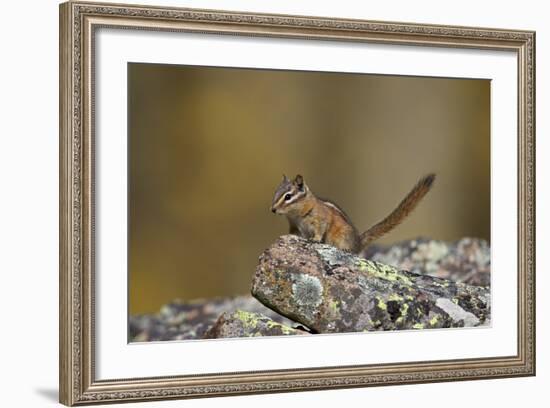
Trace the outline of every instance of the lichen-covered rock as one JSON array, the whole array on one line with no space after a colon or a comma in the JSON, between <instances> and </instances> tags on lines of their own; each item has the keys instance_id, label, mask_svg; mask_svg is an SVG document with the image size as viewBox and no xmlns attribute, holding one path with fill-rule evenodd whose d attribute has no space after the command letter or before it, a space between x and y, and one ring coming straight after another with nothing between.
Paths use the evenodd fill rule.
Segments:
<instances>
[{"instance_id":1,"label":"lichen-covered rock","mask_svg":"<svg viewBox=\"0 0 550 408\"><path fill-rule=\"evenodd\" d=\"M204 334L203 338L207 339L218 338L251 337L271 336L292 335L301 335L310 333L278 323L263 314L238 310L231 313L226 312L222 314L210 329Z\"/></svg>"},{"instance_id":2,"label":"lichen-covered rock","mask_svg":"<svg viewBox=\"0 0 550 408\"><path fill-rule=\"evenodd\" d=\"M396 243L389 246L373 245L368 248L365 257L371 260L391 265L397 268L421 274L425 274L468 284L480 286L490 286L490 247L486 240L466 237L454 242L449 242L420 238Z\"/></svg>"},{"instance_id":3,"label":"lichen-covered rock","mask_svg":"<svg viewBox=\"0 0 550 408\"><path fill-rule=\"evenodd\" d=\"M252 284L252 294L265 305L319 333L350 332L380 330L413 329L476 326L490 323L490 293L488 288L468 285L430 276L403 271L388 265L368 260L337 249L329 245L313 243L293 235L286 235L281 237L261 255Z\"/></svg>"},{"instance_id":4,"label":"lichen-covered rock","mask_svg":"<svg viewBox=\"0 0 550 408\"><path fill-rule=\"evenodd\" d=\"M239 310L262 314L277 322L287 326L296 326L297 324L266 307L250 295L245 296L225 297L205 299L196 299L192 301L184 301L176 300L163 306L159 313L130 316L129 322L130 342L136 342L198 339L202 338L204 334L216 321L221 314L225 312L229 313Z\"/></svg>"}]
</instances>

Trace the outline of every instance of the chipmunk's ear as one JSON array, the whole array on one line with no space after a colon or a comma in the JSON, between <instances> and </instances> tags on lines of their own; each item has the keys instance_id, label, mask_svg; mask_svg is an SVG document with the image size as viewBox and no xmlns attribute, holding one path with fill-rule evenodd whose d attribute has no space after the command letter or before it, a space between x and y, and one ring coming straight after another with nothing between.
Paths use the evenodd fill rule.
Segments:
<instances>
[{"instance_id":1,"label":"chipmunk's ear","mask_svg":"<svg viewBox=\"0 0 550 408\"><path fill-rule=\"evenodd\" d=\"M285 174L283 174L283 178L282 181L285 182L289 182L289 180Z\"/></svg>"},{"instance_id":2,"label":"chipmunk's ear","mask_svg":"<svg viewBox=\"0 0 550 408\"><path fill-rule=\"evenodd\" d=\"M304 186L304 181L302 176L300 175L296 175L294 182L299 189L302 190L303 190Z\"/></svg>"}]
</instances>

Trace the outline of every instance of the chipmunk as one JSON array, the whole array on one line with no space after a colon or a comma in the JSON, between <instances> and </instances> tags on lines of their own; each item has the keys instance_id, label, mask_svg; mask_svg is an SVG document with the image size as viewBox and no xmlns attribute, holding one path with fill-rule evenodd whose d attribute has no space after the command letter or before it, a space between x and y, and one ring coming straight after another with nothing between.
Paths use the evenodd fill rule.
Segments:
<instances>
[{"instance_id":1,"label":"chipmunk","mask_svg":"<svg viewBox=\"0 0 550 408\"><path fill-rule=\"evenodd\" d=\"M274 195L271 207L271 212L287 216L290 227L289 233L317 242L326 243L347 251L357 254L361 254L371 242L392 230L408 216L430 189L435 179L435 174L430 174L422 178L418 182L393 211L385 218L364 232L360 234L343 210L334 203L328 200L319 198L309 189L301 175L297 175L293 181L284 176Z\"/></svg>"}]
</instances>

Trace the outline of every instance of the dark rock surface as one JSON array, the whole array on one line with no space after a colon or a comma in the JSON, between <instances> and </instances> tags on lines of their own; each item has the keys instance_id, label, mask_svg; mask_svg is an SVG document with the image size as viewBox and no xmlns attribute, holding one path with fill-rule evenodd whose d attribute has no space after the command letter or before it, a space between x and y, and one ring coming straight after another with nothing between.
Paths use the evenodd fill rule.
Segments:
<instances>
[{"instance_id":1,"label":"dark rock surface","mask_svg":"<svg viewBox=\"0 0 550 408\"><path fill-rule=\"evenodd\" d=\"M251 296L247 295L228 298L199 299L189 302L175 301L164 306L158 314L148 314L131 316L129 320L129 335L132 342L154 341L200 339L224 312L230 313L238 310L262 314L276 322L291 327L297 324L267 308Z\"/></svg>"},{"instance_id":2,"label":"dark rock surface","mask_svg":"<svg viewBox=\"0 0 550 408\"><path fill-rule=\"evenodd\" d=\"M215 338L253 337L270 336L293 335L302 335L310 333L296 329L276 322L263 314L238 310L232 313L224 312L202 338L210 339Z\"/></svg>"},{"instance_id":3,"label":"dark rock surface","mask_svg":"<svg viewBox=\"0 0 550 408\"><path fill-rule=\"evenodd\" d=\"M350 332L381 330L414 329L477 326L490 323L490 293L487 287L469 285L435 277L403 271L388 265L368 260L339 250L329 245L312 243L293 235L284 235L262 254L253 280L252 294L265 305L319 333Z\"/></svg>"}]
</instances>

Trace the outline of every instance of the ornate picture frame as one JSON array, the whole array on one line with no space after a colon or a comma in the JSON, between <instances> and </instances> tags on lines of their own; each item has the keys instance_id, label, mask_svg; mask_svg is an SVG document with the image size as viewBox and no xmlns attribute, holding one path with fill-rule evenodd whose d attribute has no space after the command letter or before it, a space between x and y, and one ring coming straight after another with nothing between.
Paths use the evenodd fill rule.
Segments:
<instances>
[{"instance_id":1,"label":"ornate picture frame","mask_svg":"<svg viewBox=\"0 0 550 408\"><path fill-rule=\"evenodd\" d=\"M511 377L535 375L535 32L525 31L338 19L129 5L112 5L82 2L68 2L60 6L60 401L67 405L183 398L385 385ZM96 296L95 207L96 180L95 121L95 38L97 30L106 27L111 29L210 34L250 37L370 43L400 46L426 46L453 49L493 50L511 52L517 56L517 161L517 185L517 294L517 354L502 356L379 364L367 364L168 376L98 379L96 374L95 315Z\"/></svg>"}]
</instances>

